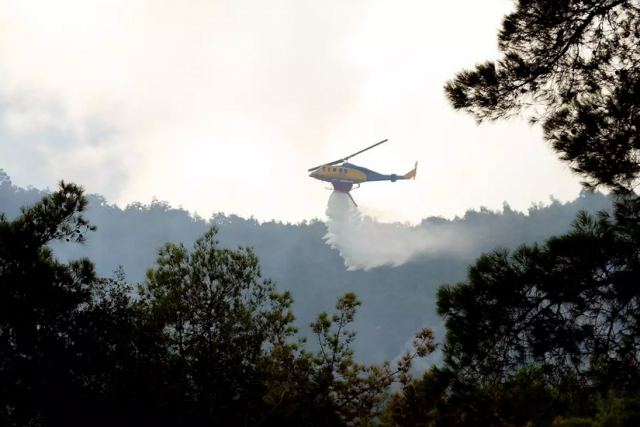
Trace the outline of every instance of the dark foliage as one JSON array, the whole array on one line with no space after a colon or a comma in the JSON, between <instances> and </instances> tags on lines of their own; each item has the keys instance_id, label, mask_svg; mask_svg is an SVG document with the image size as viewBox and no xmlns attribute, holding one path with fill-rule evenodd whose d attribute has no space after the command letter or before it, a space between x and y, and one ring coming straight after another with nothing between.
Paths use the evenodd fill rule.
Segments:
<instances>
[{"instance_id":1,"label":"dark foliage","mask_svg":"<svg viewBox=\"0 0 640 427\"><path fill-rule=\"evenodd\" d=\"M249 248L233 250L218 247L215 227L198 239L190 252L183 245L167 244L158 251L157 266L150 270L135 294L120 270L113 279L98 278L89 259L60 264L47 245L53 240L84 242L86 232L94 229L82 215L87 203L79 187L61 182L59 190L45 197L11 222L0 216L0 424L13 426L132 425L182 426L229 425L290 425L333 426L371 423L382 409L384 392L397 377L407 377L413 358L426 356L436 349L430 329L417 335L412 353L407 353L397 365L369 366L355 363L351 346L356 334L349 329L360 303L351 292L339 299L335 315L321 313L312 326L320 349L316 354L303 349L304 340L295 340L290 293L278 293L271 281L261 279L258 259Z\"/></svg>"},{"instance_id":2,"label":"dark foliage","mask_svg":"<svg viewBox=\"0 0 640 427\"><path fill-rule=\"evenodd\" d=\"M402 426L531 426L572 427L635 427L640 420L640 398L637 392L623 394L610 392L606 394L582 387L575 378L567 377L560 384L550 384L541 369L525 366L504 382L495 384L472 385L458 381L450 370L433 368L426 372L423 377L404 384L402 390L392 397L383 418L383 425Z\"/></svg>"},{"instance_id":3,"label":"dark foliage","mask_svg":"<svg viewBox=\"0 0 640 427\"><path fill-rule=\"evenodd\" d=\"M640 373L640 199L632 192L640 173L640 146L638 142L640 63L640 3L629 0L562 1L516 1L516 11L505 18L498 42L504 58L458 74L445 88L454 107L470 111L479 121L499 119L524 111L534 114L533 121L542 120L546 138L575 171L586 177L589 185L605 185L619 193L613 213L579 213L570 232L549 239L544 245L524 245L516 250L499 249L480 257L469 270L467 281L439 288L437 308L445 320L447 332L444 347L444 367L429 369L422 379L407 381L390 402L384 420L393 425L546 426L636 426L639 420Z\"/></svg>"},{"instance_id":4,"label":"dark foliage","mask_svg":"<svg viewBox=\"0 0 640 427\"><path fill-rule=\"evenodd\" d=\"M0 403L0 415L18 425L25 425L34 420L64 419L74 406L86 398L83 375L70 376L84 361L83 336L77 325L83 322L86 315L86 306L91 300L91 287L97 281L90 261L81 260L66 264L57 262L45 244L53 239L81 241L90 227L82 215L86 202L79 187L72 184L61 183L59 190L32 207L25 209L19 218L9 223L0 215Z\"/></svg>"},{"instance_id":5,"label":"dark foliage","mask_svg":"<svg viewBox=\"0 0 640 427\"><path fill-rule=\"evenodd\" d=\"M543 245L522 246L515 251L500 250L484 255L469 269L468 281L439 288L437 310L445 318L447 332L444 348L444 367L429 369L422 379L404 382L402 390L394 396L385 415L390 424L399 425L435 424L440 425L498 426L503 425L541 425L634 426L638 421L637 404L640 388L640 199L633 197L619 200L613 216L603 212L597 215L579 214L570 232L550 239Z\"/></svg>"},{"instance_id":6,"label":"dark foliage","mask_svg":"<svg viewBox=\"0 0 640 427\"><path fill-rule=\"evenodd\" d=\"M603 212L595 217L584 213L579 215L570 234L550 239L544 246L523 246L513 253L501 250L482 256L470 270L468 282L441 288L438 295L438 311L445 317L447 326L447 362L458 371L498 380L510 375L519 367L531 363L541 366L550 374L570 371L581 376L595 370L606 374L604 378L621 386L628 382L638 386L633 374L639 369L640 343L640 237L640 202L635 198L620 203L613 219ZM624 375L619 378L610 376L616 372Z\"/></svg>"},{"instance_id":7,"label":"dark foliage","mask_svg":"<svg viewBox=\"0 0 640 427\"><path fill-rule=\"evenodd\" d=\"M474 70L461 72L446 85L446 92L454 108L467 110L480 121L507 117L525 110L533 115L532 121L542 120L545 137L564 160L592 186L603 185L620 192L629 192L635 187L640 173L640 140L638 136L640 120L640 50L640 3L636 0L518 0L514 11L504 19L499 35L499 47L503 54L502 59L478 65Z\"/></svg>"},{"instance_id":8,"label":"dark foliage","mask_svg":"<svg viewBox=\"0 0 640 427\"><path fill-rule=\"evenodd\" d=\"M477 383L503 383L525 366L539 367L549 384L559 385L569 377L574 379L580 386L602 391L615 390L625 393L640 389L640 217L640 200L633 198L619 202L613 219L603 212L595 217L585 214L579 215L570 233L551 239L543 246L524 246L511 254L506 251L498 251L480 258L470 270L468 283L440 288L438 308L447 321L447 363L462 381Z\"/></svg>"}]
</instances>

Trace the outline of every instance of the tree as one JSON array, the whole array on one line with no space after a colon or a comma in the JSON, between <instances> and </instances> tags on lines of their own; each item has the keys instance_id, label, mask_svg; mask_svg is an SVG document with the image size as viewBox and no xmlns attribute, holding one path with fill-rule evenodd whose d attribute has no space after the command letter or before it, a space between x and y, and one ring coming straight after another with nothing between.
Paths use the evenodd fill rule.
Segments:
<instances>
[{"instance_id":1,"label":"tree","mask_svg":"<svg viewBox=\"0 0 640 427\"><path fill-rule=\"evenodd\" d=\"M438 295L438 312L445 317L447 329L446 361L460 375L499 381L508 377L521 367L530 364L542 367L547 374L560 376L567 371L589 381L630 388L637 386L640 372L640 273L640 234L637 225L640 220L640 200L632 199L618 206L614 219L604 212L594 217L583 212L576 220L570 233L550 239L545 245L523 246L513 253L502 249L482 256L470 270L468 282L440 288Z\"/></svg>"},{"instance_id":2,"label":"tree","mask_svg":"<svg viewBox=\"0 0 640 427\"><path fill-rule=\"evenodd\" d=\"M82 215L87 203L79 186L61 182L58 190L29 208L23 208L20 216L10 223L0 214L0 400L0 420L10 425L26 425L30 423L56 424L65 421L70 425L75 424L70 414L76 411L71 407L83 401L85 395L83 387L71 373L82 364L82 352L76 344L80 333L78 324L92 295L91 290L96 281L93 266L88 260L79 260L65 264L57 262L46 244L53 240L82 242L86 232L93 229Z\"/></svg>"},{"instance_id":3,"label":"tree","mask_svg":"<svg viewBox=\"0 0 640 427\"><path fill-rule=\"evenodd\" d=\"M469 270L467 281L441 287L438 292L437 310L444 318L447 333L443 349L445 366L430 369L422 379L404 382L402 390L391 398L385 417L392 425L411 425L435 423L451 425L548 425L553 421L557 425L635 425L640 375L640 198L630 197L619 200L613 215L602 212L595 215L579 213L570 232L550 239L542 245L524 245L514 251L499 249L480 257ZM624 415L614 416L620 405L624 406Z\"/></svg>"},{"instance_id":4,"label":"tree","mask_svg":"<svg viewBox=\"0 0 640 427\"><path fill-rule=\"evenodd\" d=\"M385 394L390 385L398 379L403 382L409 381L409 374L413 359L431 354L436 348L431 329L425 328L418 333L413 342L413 351L405 354L398 362L394 368L387 361L381 366L368 366L354 362L351 344L355 337L355 332L348 330L348 326L355 318L357 308L361 303L353 293L348 293L338 299L336 306L337 312L331 316L324 312L320 314L311 326L318 339L319 351L315 358L315 382L319 386L315 399L320 406L329 408L325 414L338 416L334 419L329 418L325 420L325 425L335 425L339 420L346 424L370 425L381 415Z\"/></svg>"},{"instance_id":5,"label":"tree","mask_svg":"<svg viewBox=\"0 0 640 427\"><path fill-rule=\"evenodd\" d=\"M120 271L113 279L96 277L92 263L87 258L61 264L47 245L53 241L84 242L87 232L96 229L82 216L88 203L80 186L60 182L59 190L42 198L40 202L22 210L22 214L10 222L0 215L0 425L107 425L148 422L161 426L165 420L157 416L164 396L158 396L158 381L166 377L159 350L159 334L147 320L142 306L131 298L131 288Z\"/></svg>"},{"instance_id":6,"label":"tree","mask_svg":"<svg viewBox=\"0 0 640 427\"><path fill-rule=\"evenodd\" d=\"M177 423L189 425L208 425L212 422L218 422L266 425L337 425L369 422L378 415L385 391L398 375L408 373L413 358L426 355L435 349L430 329L423 331L415 340L415 352L406 356L394 371L388 363L380 367L360 365L354 361L351 345L356 334L346 328L354 319L359 302L353 294L347 294L338 300L335 315L321 313L311 327L318 337L319 352L315 355L304 350L303 341L293 341L291 295L277 293L271 281L261 280L257 259L250 249L232 250L218 247L215 228L211 228L195 245L191 253L183 245L167 244L159 251L156 269L149 270L147 282L139 289L147 311L162 330L167 359L170 366L169 383L174 389L174 394L169 396Z\"/></svg>"},{"instance_id":7,"label":"tree","mask_svg":"<svg viewBox=\"0 0 640 427\"><path fill-rule=\"evenodd\" d=\"M498 38L502 59L477 65L474 70L460 72L445 87L446 93L454 108L470 112L479 121L500 119L522 112L531 113L533 123L541 119L545 138L574 171L583 176L589 186L603 185L623 193L631 191L637 183L640 172L640 63L640 1L633 0L517 0L514 12L505 17Z\"/></svg>"},{"instance_id":8,"label":"tree","mask_svg":"<svg viewBox=\"0 0 640 427\"><path fill-rule=\"evenodd\" d=\"M147 282L139 289L147 310L163 332L168 359L174 376L175 400L184 404L177 407L178 414L188 425L207 424L213 421L243 422L259 416L263 408L262 397L267 392L258 369L270 355L272 350L287 345L287 341L295 331L291 324L293 317L290 311L291 298L288 293L280 294L276 292L272 282L260 279L258 260L250 249L231 250L217 247L216 230L213 226L204 236L196 241L193 251L189 252L183 245L167 244L159 250L156 268L148 271Z\"/></svg>"},{"instance_id":9,"label":"tree","mask_svg":"<svg viewBox=\"0 0 640 427\"><path fill-rule=\"evenodd\" d=\"M582 174L588 187L604 185L618 193L614 216L602 212L594 216L580 212L569 233L549 239L545 244L524 245L514 251L499 249L480 257L469 270L468 281L439 288L437 310L445 319L447 332L444 348L444 367L431 369L422 379L411 382L392 400L387 415L399 424L437 423L467 425L635 425L637 392L640 387L640 222L640 199L632 193L640 174L640 142L637 137L640 120L640 54L637 47L640 36L640 3L635 0L518 0L514 12L506 17L499 35L499 47L504 56L498 61L481 64L471 71L462 71L444 87L453 107L472 113L479 122L504 118L521 113L530 114L532 123L542 121L545 138L576 173Z\"/></svg>"},{"instance_id":10,"label":"tree","mask_svg":"<svg viewBox=\"0 0 640 427\"><path fill-rule=\"evenodd\" d=\"M549 239L544 245L523 246L515 251L498 250L482 256L470 269L467 282L440 287L438 294L438 312L445 318L447 333L444 347L445 363L443 375L419 383L419 390L436 386L437 398L431 397L431 415L435 412L442 419L461 413L472 424L522 424L534 420L545 426L557 416L593 417L599 395L612 393L635 401L640 384L640 232L640 199L630 198L618 204L614 217L602 212L596 215L580 214L569 233ZM395 405L402 410L406 404L401 400ZM485 415L477 408L492 408ZM416 412L410 405L404 412Z\"/></svg>"}]
</instances>

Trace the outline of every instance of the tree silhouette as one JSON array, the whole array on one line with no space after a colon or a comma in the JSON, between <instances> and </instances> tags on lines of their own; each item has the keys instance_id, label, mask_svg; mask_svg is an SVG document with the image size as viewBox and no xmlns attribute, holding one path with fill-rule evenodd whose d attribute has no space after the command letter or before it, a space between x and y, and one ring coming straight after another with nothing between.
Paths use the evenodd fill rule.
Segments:
<instances>
[{"instance_id":1,"label":"tree silhouette","mask_svg":"<svg viewBox=\"0 0 640 427\"><path fill-rule=\"evenodd\" d=\"M22 209L22 215L10 222L0 213L0 361L0 417L11 424L26 425L33 422L46 424L63 420L73 411L71 407L84 400L84 391L79 377L71 374L77 366L82 366L81 331L78 324L84 316L92 296L91 290L96 281L92 264L86 259L63 264L55 260L46 244L53 240L82 242L86 232L93 228L82 215L87 203L79 186L60 182L60 189L29 208Z\"/></svg>"},{"instance_id":2,"label":"tree silhouette","mask_svg":"<svg viewBox=\"0 0 640 427\"><path fill-rule=\"evenodd\" d=\"M61 183L59 190L43 198L12 221L0 215L0 425L156 425L160 426L235 425L302 425L331 426L370 422L377 416L386 388L399 375L407 375L412 358L425 355L435 348L430 330L416 337L416 349L392 372L388 364L378 367L354 363L352 345L355 334L345 329L354 319L359 302L352 293L341 298L332 317L321 313L314 326L324 350L323 356L304 350L304 339L296 338L289 292L276 292L273 282L261 278L258 259L249 248L229 249L218 247L215 226L196 241L191 252L180 244L165 244L158 252L157 263L135 292L120 269L112 278L97 277L88 258L61 264L47 245L55 241L84 242L87 232L94 229L83 216L87 203L80 186Z\"/></svg>"},{"instance_id":3,"label":"tree silhouette","mask_svg":"<svg viewBox=\"0 0 640 427\"><path fill-rule=\"evenodd\" d=\"M570 1L540 0L527 1L518 0L514 11L504 19L498 38L503 57L499 60L478 65L474 70L461 72L444 87L454 108L468 111L480 121L503 118L525 111L532 115L532 121L542 120L545 138L574 171L582 175L590 186L604 185L619 192L629 192L635 187L640 171L640 140L637 136L640 122L640 54L637 47L640 43L640 3L636 0L592 0Z\"/></svg>"},{"instance_id":4,"label":"tree silhouette","mask_svg":"<svg viewBox=\"0 0 640 427\"><path fill-rule=\"evenodd\" d=\"M215 420L233 420L237 422L260 413L263 405L262 398L266 391L258 370L275 347L284 346L295 330L291 325L293 317L290 311L291 297L287 294L278 294L270 280L261 280L257 259L250 249L233 250L217 248L216 228L212 228L196 242L191 253L183 245L167 244L159 250L156 268L149 270L147 283L140 288L143 300L150 314L162 330L169 360L179 377L175 383L187 398L180 414L188 424L207 424Z\"/></svg>"},{"instance_id":5,"label":"tree silhouette","mask_svg":"<svg viewBox=\"0 0 640 427\"><path fill-rule=\"evenodd\" d=\"M585 213L578 216L570 233L550 239L544 246L523 246L514 252L497 250L480 258L470 270L468 282L440 288L438 299L438 310L446 319L447 330L446 361L460 376L488 381L502 381L527 364L539 366L552 378L560 378L567 372L591 382L622 388L638 386L640 343L637 339L640 328L640 261L639 257L640 237L637 226L640 219L640 201L633 199L619 206L613 219L603 212L594 217Z\"/></svg>"},{"instance_id":6,"label":"tree silhouette","mask_svg":"<svg viewBox=\"0 0 640 427\"><path fill-rule=\"evenodd\" d=\"M570 232L550 239L542 245L524 245L514 251L500 248L480 257L469 270L467 281L439 288L437 308L446 321L447 336L444 345L445 366L431 368L422 379L406 382L390 401L384 420L393 425L589 425L637 425L640 371L640 200L633 192L640 173L640 144L636 135L640 117L638 90L640 86L640 3L631 0L562 1L519 0L513 13L506 17L498 37L503 59L478 65L474 70L461 72L444 87L453 107L472 113L478 121L494 120L521 113L532 114L531 122L542 121L545 137L572 169L586 178L588 186L604 185L619 193L613 215L579 213Z\"/></svg>"}]
</instances>

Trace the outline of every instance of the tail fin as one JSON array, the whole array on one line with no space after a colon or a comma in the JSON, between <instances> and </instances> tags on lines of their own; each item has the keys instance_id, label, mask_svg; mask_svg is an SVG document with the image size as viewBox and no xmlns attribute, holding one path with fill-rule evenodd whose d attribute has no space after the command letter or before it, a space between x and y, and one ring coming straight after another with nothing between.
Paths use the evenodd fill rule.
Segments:
<instances>
[{"instance_id":1,"label":"tail fin","mask_svg":"<svg viewBox=\"0 0 640 427\"><path fill-rule=\"evenodd\" d=\"M414 169L405 174L404 177L406 179L415 179L416 174L417 172L417 168L418 162L416 161Z\"/></svg>"}]
</instances>

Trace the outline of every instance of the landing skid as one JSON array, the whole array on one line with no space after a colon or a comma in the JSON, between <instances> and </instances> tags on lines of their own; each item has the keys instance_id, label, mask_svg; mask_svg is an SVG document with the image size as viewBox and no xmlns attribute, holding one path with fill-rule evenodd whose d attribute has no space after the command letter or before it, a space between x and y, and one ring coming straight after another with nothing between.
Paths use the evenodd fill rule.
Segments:
<instances>
[{"instance_id":1,"label":"landing skid","mask_svg":"<svg viewBox=\"0 0 640 427\"><path fill-rule=\"evenodd\" d=\"M359 206L357 204L349 192L345 193L347 194L353 203L355 207Z\"/></svg>"}]
</instances>

